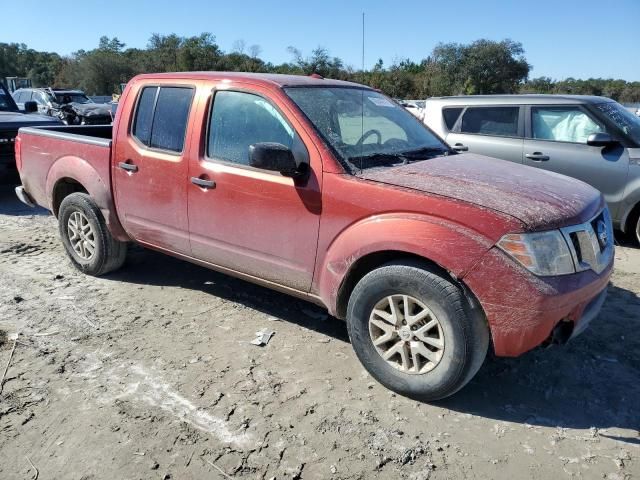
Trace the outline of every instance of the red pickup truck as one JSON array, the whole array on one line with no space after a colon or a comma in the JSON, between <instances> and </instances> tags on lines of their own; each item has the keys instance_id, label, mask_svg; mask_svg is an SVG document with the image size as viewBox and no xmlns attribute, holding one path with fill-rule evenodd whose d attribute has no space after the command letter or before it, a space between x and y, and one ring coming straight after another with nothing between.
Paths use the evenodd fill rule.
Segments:
<instances>
[{"instance_id":1,"label":"red pickup truck","mask_svg":"<svg viewBox=\"0 0 640 480\"><path fill-rule=\"evenodd\" d=\"M611 221L602 195L590 186L564 176L470 154L458 154L399 105L377 91L357 84L311 77L215 72L140 75L127 84L113 126L20 128L15 147L22 184L16 192L24 203L44 206L58 218L61 239L74 266L91 275L103 275L124 265L128 242L135 242L198 264L277 289L326 307L332 315L346 320L353 348L366 369L386 387L411 397L432 400L449 396L466 384L481 366L490 344L498 356L516 356L547 342L564 342L580 333L601 308L613 265L614 250Z\"/></svg>"}]
</instances>

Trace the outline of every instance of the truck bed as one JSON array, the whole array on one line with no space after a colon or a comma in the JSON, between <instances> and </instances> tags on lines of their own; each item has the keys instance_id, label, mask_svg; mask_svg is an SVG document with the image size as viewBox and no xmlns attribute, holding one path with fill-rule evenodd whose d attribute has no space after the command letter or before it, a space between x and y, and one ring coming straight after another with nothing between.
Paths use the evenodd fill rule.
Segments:
<instances>
[{"instance_id":1,"label":"truck bed","mask_svg":"<svg viewBox=\"0 0 640 480\"><path fill-rule=\"evenodd\" d=\"M102 126L62 126L30 127L20 128L17 142L20 153L17 164L23 186L36 203L55 213L55 196L52 191L57 187L49 179L66 179L83 183L86 187L107 195L110 201L111 187L110 162L112 138L112 125ZM82 182L90 181L90 186Z\"/></svg>"}]
</instances>

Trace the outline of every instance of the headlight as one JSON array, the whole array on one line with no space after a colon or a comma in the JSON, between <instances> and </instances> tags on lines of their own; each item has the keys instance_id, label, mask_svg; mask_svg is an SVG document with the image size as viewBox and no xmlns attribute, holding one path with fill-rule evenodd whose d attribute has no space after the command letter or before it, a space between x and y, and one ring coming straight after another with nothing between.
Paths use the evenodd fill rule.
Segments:
<instances>
[{"instance_id":1,"label":"headlight","mask_svg":"<svg viewBox=\"0 0 640 480\"><path fill-rule=\"evenodd\" d=\"M575 268L571 253L562 233L558 230L544 232L509 234L505 235L498 243L498 247L523 266L536 275L543 276L549 276L569 274L575 273Z\"/></svg>"}]
</instances>

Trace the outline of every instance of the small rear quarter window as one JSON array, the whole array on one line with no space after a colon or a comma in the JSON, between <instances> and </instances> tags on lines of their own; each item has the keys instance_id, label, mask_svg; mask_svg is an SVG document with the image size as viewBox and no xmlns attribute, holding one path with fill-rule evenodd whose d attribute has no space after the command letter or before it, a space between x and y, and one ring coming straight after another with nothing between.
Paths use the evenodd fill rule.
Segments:
<instances>
[{"instance_id":1,"label":"small rear quarter window","mask_svg":"<svg viewBox=\"0 0 640 480\"><path fill-rule=\"evenodd\" d=\"M443 118L446 126L448 130L452 130L463 109L462 107L447 107L443 109Z\"/></svg>"},{"instance_id":2,"label":"small rear quarter window","mask_svg":"<svg viewBox=\"0 0 640 480\"><path fill-rule=\"evenodd\" d=\"M148 146L150 141L152 122L153 124L153 114L155 101L158 89L158 87L144 87L140 96L136 111L132 133L139 141Z\"/></svg>"}]
</instances>

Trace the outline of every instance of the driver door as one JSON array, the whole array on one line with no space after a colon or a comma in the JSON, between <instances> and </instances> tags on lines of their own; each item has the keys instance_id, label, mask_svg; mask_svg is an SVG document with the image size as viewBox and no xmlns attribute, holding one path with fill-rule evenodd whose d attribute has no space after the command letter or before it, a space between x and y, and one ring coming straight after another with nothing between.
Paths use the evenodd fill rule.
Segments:
<instances>
[{"instance_id":1,"label":"driver door","mask_svg":"<svg viewBox=\"0 0 640 480\"><path fill-rule=\"evenodd\" d=\"M244 83L242 89L236 90L231 86L224 90L214 91L210 102L201 106L202 114L207 120L197 135L202 145L200 156L194 156L189 163L188 211L192 256L220 267L305 292L309 292L314 271L321 207L321 190L322 172L321 159L312 142L285 105L273 103L261 87L248 88ZM291 148L298 162L309 162L311 176L302 182L283 176L280 173L249 167L249 146L260 142L276 142Z\"/></svg>"}]
</instances>

